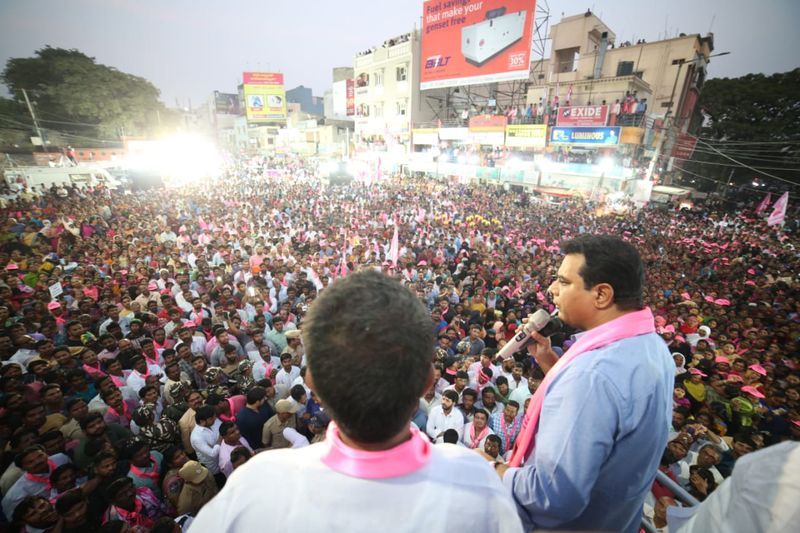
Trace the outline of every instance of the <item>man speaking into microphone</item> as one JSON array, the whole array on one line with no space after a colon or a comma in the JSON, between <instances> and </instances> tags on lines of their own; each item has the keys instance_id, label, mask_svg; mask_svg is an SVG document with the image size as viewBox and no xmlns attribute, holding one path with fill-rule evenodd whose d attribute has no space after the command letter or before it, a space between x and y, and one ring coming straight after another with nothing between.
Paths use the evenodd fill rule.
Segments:
<instances>
[{"instance_id":1,"label":"man speaking into microphone","mask_svg":"<svg viewBox=\"0 0 800 533\"><path fill-rule=\"evenodd\" d=\"M545 379L533 395L508 464L496 466L499 475L511 490L525 529L600 530L638 532L643 501L654 479L666 443L671 416L674 375L674 364L662 339L656 334L652 312L643 303L644 266L635 247L615 237L584 235L561 245L565 255L555 280L549 288L563 322L582 331L577 340L559 360L546 338L534 332L528 350L545 372Z\"/></svg>"}]
</instances>

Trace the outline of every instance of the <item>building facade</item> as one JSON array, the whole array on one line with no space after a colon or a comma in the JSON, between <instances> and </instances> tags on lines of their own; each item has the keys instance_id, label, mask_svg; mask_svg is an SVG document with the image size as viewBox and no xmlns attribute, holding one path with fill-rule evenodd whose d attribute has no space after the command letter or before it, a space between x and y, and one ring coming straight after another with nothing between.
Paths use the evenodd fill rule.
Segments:
<instances>
[{"instance_id":1,"label":"building facade","mask_svg":"<svg viewBox=\"0 0 800 533\"><path fill-rule=\"evenodd\" d=\"M355 131L357 142L376 148L382 145L390 149L399 146L405 151L409 150L411 124L433 120L434 114L424 107L419 88L420 56L420 32L416 30L385 41L382 45L359 53L354 60L355 94Z\"/></svg>"}]
</instances>

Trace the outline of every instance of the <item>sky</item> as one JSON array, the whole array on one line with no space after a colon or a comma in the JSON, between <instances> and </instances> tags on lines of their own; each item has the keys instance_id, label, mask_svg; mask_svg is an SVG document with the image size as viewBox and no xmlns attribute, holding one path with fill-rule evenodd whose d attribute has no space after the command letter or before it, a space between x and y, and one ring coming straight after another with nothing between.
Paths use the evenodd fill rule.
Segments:
<instances>
[{"instance_id":1,"label":"sky","mask_svg":"<svg viewBox=\"0 0 800 533\"><path fill-rule=\"evenodd\" d=\"M160 89L164 103L170 106L202 103L215 91L235 92L243 71L255 70L284 72L286 89L303 84L320 97L331 86L333 66L351 66L356 53L421 25L422 0L309 0L305 1L245 0L0 0L0 60L3 66L9 57L28 57L44 45L78 49L101 63L147 79ZM682 32L706 34L710 29L715 35L716 52L731 52L709 64L709 77L737 77L745 74L785 72L800 66L800 35L795 26L800 17L800 0L673 0L665 2L643 2L639 0L548 0L551 25L562 17L582 13L589 7L616 33L618 42L642 38L653 41Z\"/></svg>"}]
</instances>

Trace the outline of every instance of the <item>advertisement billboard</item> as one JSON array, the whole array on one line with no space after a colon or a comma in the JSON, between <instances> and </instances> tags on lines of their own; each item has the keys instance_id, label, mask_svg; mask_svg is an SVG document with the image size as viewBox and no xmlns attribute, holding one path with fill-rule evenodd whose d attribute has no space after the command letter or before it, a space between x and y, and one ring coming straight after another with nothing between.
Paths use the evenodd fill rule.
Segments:
<instances>
[{"instance_id":1,"label":"advertisement billboard","mask_svg":"<svg viewBox=\"0 0 800 533\"><path fill-rule=\"evenodd\" d=\"M283 73L253 72L243 72L243 91L246 115L249 122L272 122L286 119L286 100L284 86Z\"/></svg>"},{"instance_id":2,"label":"advertisement billboard","mask_svg":"<svg viewBox=\"0 0 800 533\"><path fill-rule=\"evenodd\" d=\"M504 132L508 120L506 116L502 115L493 115L485 114L470 117L468 125L470 132L485 132L489 131L494 132Z\"/></svg>"},{"instance_id":3,"label":"advertisement billboard","mask_svg":"<svg viewBox=\"0 0 800 533\"><path fill-rule=\"evenodd\" d=\"M545 146L547 137L546 135L547 125L542 125L531 124L527 125L509 125L506 129L506 146L513 147L527 147L542 148Z\"/></svg>"},{"instance_id":4,"label":"advertisement billboard","mask_svg":"<svg viewBox=\"0 0 800 533\"><path fill-rule=\"evenodd\" d=\"M420 86L422 90L445 87L498 82L528 78L535 7L535 0L425 0L423 7Z\"/></svg>"},{"instance_id":5,"label":"advertisement billboard","mask_svg":"<svg viewBox=\"0 0 800 533\"><path fill-rule=\"evenodd\" d=\"M351 116L355 115L355 80L351 79L346 79L346 115Z\"/></svg>"},{"instance_id":6,"label":"advertisement billboard","mask_svg":"<svg viewBox=\"0 0 800 533\"><path fill-rule=\"evenodd\" d=\"M413 145L438 145L439 141L439 130L435 128L426 128L424 129L413 129L412 131Z\"/></svg>"},{"instance_id":7,"label":"advertisement billboard","mask_svg":"<svg viewBox=\"0 0 800 533\"><path fill-rule=\"evenodd\" d=\"M671 156L681 159L687 160L691 159L697 142L697 138L685 133L680 133L677 137L672 147Z\"/></svg>"},{"instance_id":8,"label":"advertisement billboard","mask_svg":"<svg viewBox=\"0 0 800 533\"><path fill-rule=\"evenodd\" d=\"M550 144L560 144L598 146L615 146L619 144L620 132L620 127L551 127Z\"/></svg>"},{"instance_id":9,"label":"advertisement billboard","mask_svg":"<svg viewBox=\"0 0 800 533\"><path fill-rule=\"evenodd\" d=\"M557 126L563 126L581 127L590 126L606 126L608 118L608 105L594 105L592 106L581 106L559 107L557 117Z\"/></svg>"},{"instance_id":10,"label":"advertisement billboard","mask_svg":"<svg viewBox=\"0 0 800 533\"><path fill-rule=\"evenodd\" d=\"M216 113L221 114L241 115L239 101L239 94L223 93L216 91L214 93Z\"/></svg>"}]
</instances>

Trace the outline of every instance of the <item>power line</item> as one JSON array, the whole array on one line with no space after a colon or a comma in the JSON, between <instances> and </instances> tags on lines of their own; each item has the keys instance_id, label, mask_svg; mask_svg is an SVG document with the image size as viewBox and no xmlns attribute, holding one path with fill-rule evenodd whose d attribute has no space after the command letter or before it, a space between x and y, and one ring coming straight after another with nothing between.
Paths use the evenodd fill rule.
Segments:
<instances>
[{"instance_id":1,"label":"power line","mask_svg":"<svg viewBox=\"0 0 800 533\"><path fill-rule=\"evenodd\" d=\"M742 185L728 185L722 180L718 180L713 178L709 178L689 171L681 167L677 167L680 171L690 175L704 180L711 181L717 184L721 184L727 187L731 188L742 189L754 192L765 193L768 191L760 189L756 189ZM800 197L800 195L790 193L789 191L789 196L795 198Z\"/></svg>"},{"instance_id":2,"label":"power line","mask_svg":"<svg viewBox=\"0 0 800 533\"><path fill-rule=\"evenodd\" d=\"M699 164L706 164L718 166L735 167L740 167L745 166L735 164L707 161L703 161L694 159L690 159L680 158L676 156L671 156L675 159L691 162ZM768 170L780 170L796 172L800 172L800 168L767 167L761 167ZM713 152L705 152L704 153L710 154Z\"/></svg>"},{"instance_id":3,"label":"power line","mask_svg":"<svg viewBox=\"0 0 800 533\"><path fill-rule=\"evenodd\" d=\"M724 157L744 167L769 177L792 184L793 186L797 186L797 183L774 175L763 171L749 165L742 163L718 150L711 145L699 139L698 138L698 142L699 142L707 146Z\"/></svg>"},{"instance_id":4,"label":"power line","mask_svg":"<svg viewBox=\"0 0 800 533\"><path fill-rule=\"evenodd\" d=\"M697 136L698 140L709 141L716 144L745 145L775 144L800 144L800 140L769 141L729 141L727 140L723 141L721 140ZM705 144L709 144L707 141Z\"/></svg>"}]
</instances>

